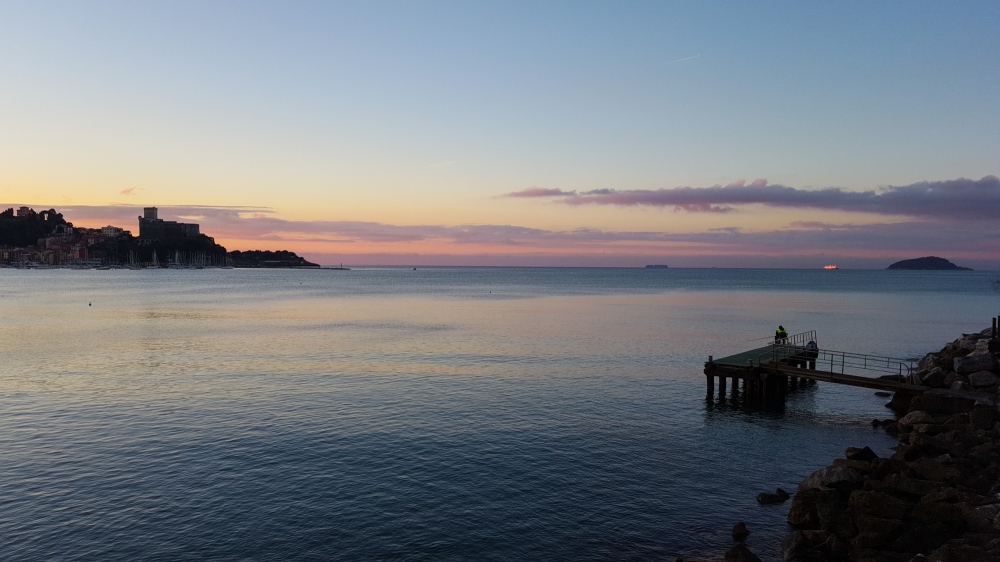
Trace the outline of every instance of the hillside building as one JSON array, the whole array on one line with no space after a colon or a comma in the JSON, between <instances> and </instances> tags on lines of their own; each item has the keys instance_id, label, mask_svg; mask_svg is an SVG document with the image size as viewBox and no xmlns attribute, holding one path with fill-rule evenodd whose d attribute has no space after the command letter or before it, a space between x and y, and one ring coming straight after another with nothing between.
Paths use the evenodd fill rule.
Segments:
<instances>
[{"instance_id":1,"label":"hillside building","mask_svg":"<svg viewBox=\"0 0 1000 562\"><path fill-rule=\"evenodd\" d=\"M198 224L190 223L181 223L174 221L166 221L158 218L158 211L156 207L146 207L144 211L144 215L139 217L139 240L175 240L189 238L196 238L200 236L200 229Z\"/></svg>"}]
</instances>

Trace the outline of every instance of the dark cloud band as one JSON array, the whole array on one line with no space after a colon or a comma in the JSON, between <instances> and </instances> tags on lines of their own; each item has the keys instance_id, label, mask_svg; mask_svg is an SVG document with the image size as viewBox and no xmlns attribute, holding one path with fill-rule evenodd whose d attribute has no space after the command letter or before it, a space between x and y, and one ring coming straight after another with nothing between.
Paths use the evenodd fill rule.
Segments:
<instances>
[{"instance_id":1,"label":"dark cloud band","mask_svg":"<svg viewBox=\"0 0 1000 562\"><path fill-rule=\"evenodd\" d=\"M662 188L655 190L623 190L605 189L581 192L534 188L508 194L509 197L536 198L558 198L569 205L602 205L667 207L694 212L730 212L739 206L756 204L774 207L819 209L870 213L892 216L904 216L981 221L996 221L1000 212L1000 180L995 176L986 176L979 180L961 178L953 180L937 182L922 182L904 186L891 186L877 190L849 191L838 188L808 190L778 185L766 185L766 180L757 180L748 186L742 181L727 186Z\"/></svg>"}]
</instances>

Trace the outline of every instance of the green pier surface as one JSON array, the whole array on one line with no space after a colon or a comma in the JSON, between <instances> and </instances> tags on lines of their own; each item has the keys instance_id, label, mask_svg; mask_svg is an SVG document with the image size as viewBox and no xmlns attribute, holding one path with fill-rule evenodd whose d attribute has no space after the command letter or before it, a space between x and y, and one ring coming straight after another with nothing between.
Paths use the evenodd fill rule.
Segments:
<instances>
[{"instance_id":1,"label":"green pier surface","mask_svg":"<svg viewBox=\"0 0 1000 562\"><path fill-rule=\"evenodd\" d=\"M774 358L772 346L766 346L745 351L734 355L719 358L713 358L713 363L721 365L744 367L748 366L748 362L752 360L754 365L758 365L762 362L766 363ZM785 358L792 354L788 348L779 348L776 359L780 360ZM805 348L794 348L797 352Z\"/></svg>"}]
</instances>

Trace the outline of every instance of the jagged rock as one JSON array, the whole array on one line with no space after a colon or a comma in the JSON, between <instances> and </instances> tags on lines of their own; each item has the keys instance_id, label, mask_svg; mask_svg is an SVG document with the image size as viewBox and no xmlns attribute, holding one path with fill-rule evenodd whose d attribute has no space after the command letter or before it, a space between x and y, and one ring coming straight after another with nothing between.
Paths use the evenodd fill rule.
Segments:
<instances>
[{"instance_id":1,"label":"jagged rock","mask_svg":"<svg viewBox=\"0 0 1000 562\"><path fill-rule=\"evenodd\" d=\"M871 462L879 457L870 447L866 446L862 448L849 447L846 451L845 455L848 460Z\"/></svg>"},{"instance_id":2,"label":"jagged rock","mask_svg":"<svg viewBox=\"0 0 1000 562\"><path fill-rule=\"evenodd\" d=\"M834 459L833 465L848 468L856 471L863 475L869 473L871 470L871 463L866 461L842 459Z\"/></svg>"},{"instance_id":3,"label":"jagged rock","mask_svg":"<svg viewBox=\"0 0 1000 562\"><path fill-rule=\"evenodd\" d=\"M954 484L962 481L968 476L966 472L959 467L953 465L949 466L931 459L920 459L910 464L910 469L922 477L927 480L939 482L946 482Z\"/></svg>"},{"instance_id":4,"label":"jagged rock","mask_svg":"<svg viewBox=\"0 0 1000 562\"><path fill-rule=\"evenodd\" d=\"M963 520L967 528L974 532L983 533L991 533L993 530L993 521L1000 512L1000 504L991 504L982 506L974 507L966 503L962 503L958 506L961 508Z\"/></svg>"},{"instance_id":5,"label":"jagged rock","mask_svg":"<svg viewBox=\"0 0 1000 562\"><path fill-rule=\"evenodd\" d=\"M929 562L997 562L996 556L982 548L977 546L965 544L958 544L952 545L950 540L948 544L944 545L929 555L926 559Z\"/></svg>"},{"instance_id":6,"label":"jagged rock","mask_svg":"<svg viewBox=\"0 0 1000 562\"><path fill-rule=\"evenodd\" d=\"M884 483L891 489L907 494L921 496L943 488L943 484L939 482L911 478L898 474L891 474L884 479Z\"/></svg>"},{"instance_id":7,"label":"jagged rock","mask_svg":"<svg viewBox=\"0 0 1000 562\"><path fill-rule=\"evenodd\" d=\"M903 518L908 508L907 504L897 498L881 492L859 490L852 493L848 501L849 508L856 517L867 516L894 520Z\"/></svg>"},{"instance_id":8,"label":"jagged rock","mask_svg":"<svg viewBox=\"0 0 1000 562\"><path fill-rule=\"evenodd\" d=\"M909 408L914 395L909 393L901 392L896 392L890 402L886 404L886 407L891 409L896 412L906 412Z\"/></svg>"},{"instance_id":9,"label":"jagged rock","mask_svg":"<svg viewBox=\"0 0 1000 562\"><path fill-rule=\"evenodd\" d=\"M985 370L972 373L968 375L968 380L970 385L975 388L980 388L992 386L996 384L998 379L997 376L990 372Z\"/></svg>"},{"instance_id":10,"label":"jagged rock","mask_svg":"<svg viewBox=\"0 0 1000 562\"><path fill-rule=\"evenodd\" d=\"M748 549L745 544L739 543L728 550L725 554L725 562L761 562L760 558Z\"/></svg>"},{"instance_id":11,"label":"jagged rock","mask_svg":"<svg viewBox=\"0 0 1000 562\"><path fill-rule=\"evenodd\" d=\"M933 389L925 392L921 395L913 398L910 404L910 411L921 410L931 413L950 414L970 411L978 403L995 405L996 398L982 394L961 392L942 389Z\"/></svg>"},{"instance_id":12,"label":"jagged rock","mask_svg":"<svg viewBox=\"0 0 1000 562\"><path fill-rule=\"evenodd\" d=\"M918 371L929 371L934 368L939 357L938 354L933 353L929 353L922 358L918 364Z\"/></svg>"},{"instance_id":13,"label":"jagged rock","mask_svg":"<svg viewBox=\"0 0 1000 562\"><path fill-rule=\"evenodd\" d=\"M947 375L944 382L945 386L949 388L953 386L955 382L962 381L968 383L968 379L966 376L956 373L952 372Z\"/></svg>"},{"instance_id":14,"label":"jagged rock","mask_svg":"<svg viewBox=\"0 0 1000 562\"><path fill-rule=\"evenodd\" d=\"M780 488L778 488L775 493L761 493L756 496L756 502L766 505L785 503L790 496L787 492Z\"/></svg>"},{"instance_id":15,"label":"jagged rock","mask_svg":"<svg viewBox=\"0 0 1000 562\"><path fill-rule=\"evenodd\" d=\"M787 518L788 525L799 527L813 527L818 525L818 518L816 506L821 500L825 492L818 489L808 489L795 494Z\"/></svg>"},{"instance_id":16,"label":"jagged rock","mask_svg":"<svg viewBox=\"0 0 1000 562\"><path fill-rule=\"evenodd\" d=\"M927 412L919 410L914 410L899 419L897 423L904 426L912 426L918 424L927 424L934 423L935 419Z\"/></svg>"},{"instance_id":17,"label":"jagged rock","mask_svg":"<svg viewBox=\"0 0 1000 562\"><path fill-rule=\"evenodd\" d=\"M800 559L816 559L816 556L809 556L808 551L817 551L821 553L846 553L847 545L836 536L826 531L818 530L806 530L804 531L796 531L788 535L783 541L781 545L783 556L786 561Z\"/></svg>"},{"instance_id":18,"label":"jagged rock","mask_svg":"<svg viewBox=\"0 0 1000 562\"><path fill-rule=\"evenodd\" d=\"M972 386L968 382L959 380L950 385L949 389L955 391L969 392L973 390Z\"/></svg>"},{"instance_id":19,"label":"jagged rock","mask_svg":"<svg viewBox=\"0 0 1000 562\"><path fill-rule=\"evenodd\" d=\"M996 410L992 408L985 408L975 407L969 416L972 425L976 427L977 429L988 430L992 428L996 420Z\"/></svg>"},{"instance_id":20,"label":"jagged rock","mask_svg":"<svg viewBox=\"0 0 1000 562\"><path fill-rule=\"evenodd\" d=\"M964 524L961 508L954 504L944 502L922 501L908 513L908 518L924 524L941 523L946 524L952 527L960 527Z\"/></svg>"},{"instance_id":21,"label":"jagged rock","mask_svg":"<svg viewBox=\"0 0 1000 562\"><path fill-rule=\"evenodd\" d=\"M945 387L945 382L947 378L947 374L940 367L936 367L921 377L923 385L933 388L941 388Z\"/></svg>"},{"instance_id":22,"label":"jagged rock","mask_svg":"<svg viewBox=\"0 0 1000 562\"><path fill-rule=\"evenodd\" d=\"M947 525L940 523L914 527L905 532L894 542L893 549L901 552L916 553L930 553L949 540L955 537L957 533Z\"/></svg>"},{"instance_id":23,"label":"jagged rock","mask_svg":"<svg viewBox=\"0 0 1000 562\"><path fill-rule=\"evenodd\" d=\"M956 488L950 487L934 492L932 492L922 497L920 501L939 502L945 502L954 503L959 502L962 496Z\"/></svg>"},{"instance_id":24,"label":"jagged rock","mask_svg":"<svg viewBox=\"0 0 1000 562\"><path fill-rule=\"evenodd\" d=\"M884 459L881 458L871 461L871 469L870 478L876 480L882 480L891 474L897 474L907 469L907 464L903 461L895 459Z\"/></svg>"},{"instance_id":25,"label":"jagged rock","mask_svg":"<svg viewBox=\"0 0 1000 562\"><path fill-rule=\"evenodd\" d=\"M892 393L884 391L876 391L873 395L880 397L888 397L892 396Z\"/></svg>"},{"instance_id":26,"label":"jagged rock","mask_svg":"<svg viewBox=\"0 0 1000 562\"><path fill-rule=\"evenodd\" d=\"M889 546L902 534L907 525L900 519L889 519L864 515L855 517L854 521L860 534L865 534L877 537L882 540L885 547Z\"/></svg>"},{"instance_id":27,"label":"jagged rock","mask_svg":"<svg viewBox=\"0 0 1000 562\"><path fill-rule=\"evenodd\" d=\"M917 433L932 436L947 432L953 428L947 426L938 424L917 424L913 426L912 430Z\"/></svg>"},{"instance_id":28,"label":"jagged rock","mask_svg":"<svg viewBox=\"0 0 1000 562\"><path fill-rule=\"evenodd\" d=\"M799 492L813 488L828 489L832 488L837 489L856 489L863 481L863 477L856 471L848 468L832 465L815 471L808 476L800 484L798 488Z\"/></svg>"},{"instance_id":29,"label":"jagged rock","mask_svg":"<svg viewBox=\"0 0 1000 562\"><path fill-rule=\"evenodd\" d=\"M820 529L823 525L840 528L842 522L837 514L846 511L848 507L843 495L838 490L813 488L796 494L793 500L788 516L788 523L794 526L806 529Z\"/></svg>"},{"instance_id":30,"label":"jagged rock","mask_svg":"<svg viewBox=\"0 0 1000 562\"><path fill-rule=\"evenodd\" d=\"M930 436L923 434L911 433L909 437L910 446L904 455L906 461L912 461L924 456L928 456L932 457L947 453L951 453L955 450L955 445L942 437Z\"/></svg>"},{"instance_id":31,"label":"jagged rock","mask_svg":"<svg viewBox=\"0 0 1000 562\"><path fill-rule=\"evenodd\" d=\"M857 532L854 525L846 503L838 501L839 502L822 502L817 505L817 512L820 528L825 531L829 532L844 540L850 540Z\"/></svg>"},{"instance_id":32,"label":"jagged rock","mask_svg":"<svg viewBox=\"0 0 1000 562\"><path fill-rule=\"evenodd\" d=\"M964 374L973 373L981 371L993 371L997 369L997 359L992 355L988 353L972 354L963 357L956 357L953 362L954 369L957 373Z\"/></svg>"},{"instance_id":33,"label":"jagged rock","mask_svg":"<svg viewBox=\"0 0 1000 562\"><path fill-rule=\"evenodd\" d=\"M732 536L733 540L738 542L742 542L746 540L750 533L746 526L745 522L739 522L732 528Z\"/></svg>"}]
</instances>

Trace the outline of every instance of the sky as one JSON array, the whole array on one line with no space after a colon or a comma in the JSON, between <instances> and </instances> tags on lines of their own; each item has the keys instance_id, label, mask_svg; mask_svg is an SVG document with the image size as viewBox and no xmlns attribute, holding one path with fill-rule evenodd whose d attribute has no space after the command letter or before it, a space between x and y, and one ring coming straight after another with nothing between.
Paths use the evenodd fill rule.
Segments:
<instances>
[{"instance_id":1,"label":"sky","mask_svg":"<svg viewBox=\"0 0 1000 562\"><path fill-rule=\"evenodd\" d=\"M135 230L142 206L158 206L163 218L194 221L229 249L290 249L321 263L445 265L636 266L657 263L686 267L884 267L896 260L935 254L978 269L1000 269L1000 45L995 38L1000 16L998 2L209 2L7 2L0 3L0 203L56 209L80 227L113 224Z\"/></svg>"}]
</instances>

